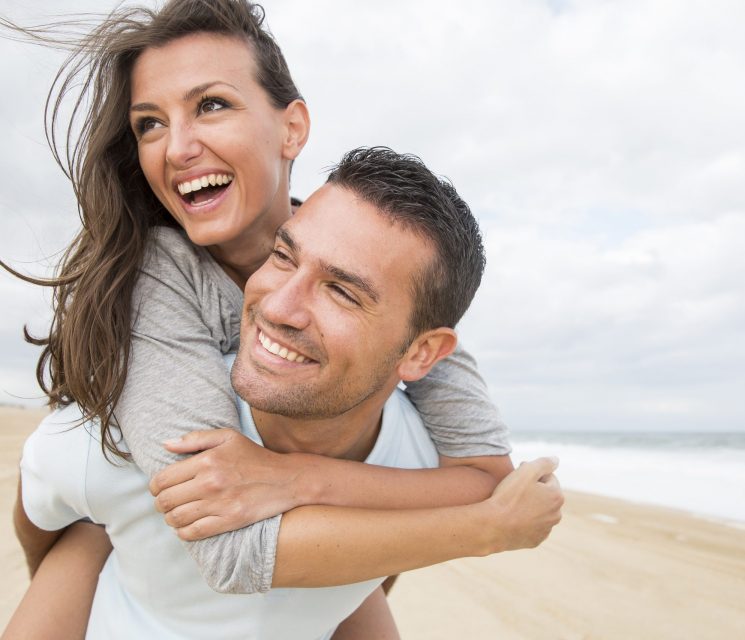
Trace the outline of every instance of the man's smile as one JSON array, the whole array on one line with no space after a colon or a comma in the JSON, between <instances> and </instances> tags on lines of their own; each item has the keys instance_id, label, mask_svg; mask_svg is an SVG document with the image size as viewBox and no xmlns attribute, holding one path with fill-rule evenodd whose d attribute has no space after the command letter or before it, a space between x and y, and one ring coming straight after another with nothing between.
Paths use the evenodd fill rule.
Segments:
<instances>
[{"instance_id":1,"label":"man's smile","mask_svg":"<svg viewBox=\"0 0 745 640\"><path fill-rule=\"evenodd\" d=\"M313 362L313 360L299 353L291 348L274 341L265 335L263 331L259 330L258 333L258 339L261 345L270 353L286 360L300 364L306 362Z\"/></svg>"}]
</instances>

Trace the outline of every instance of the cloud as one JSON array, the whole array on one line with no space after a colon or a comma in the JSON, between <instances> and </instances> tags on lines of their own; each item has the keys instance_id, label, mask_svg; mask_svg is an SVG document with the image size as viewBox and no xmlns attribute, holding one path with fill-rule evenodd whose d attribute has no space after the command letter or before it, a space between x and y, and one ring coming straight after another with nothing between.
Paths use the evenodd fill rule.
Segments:
<instances>
[{"instance_id":1,"label":"cloud","mask_svg":"<svg viewBox=\"0 0 745 640\"><path fill-rule=\"evenodd\" d=\"M475 351L504 413L514 428L745 428L745 405L739 398L745 381L741 241L745 234L745 85L743 81L745 4L734 0L675 2L671 0L505 0L497 3L408 0L404 2L347 3L336 0L267 0L268 22L281 45L313 115L312 138L294 169L293 192L305 197L324 180L323 170L353 146L381 144L420 155L434 170L450 177L483 223L490 262L478 300L460 328L465 342ZM43 50L0 40L0 55L15 62L2 71L11 98L0 102L0 117L8 126L6 151L0 159L0 254L38 273L47 269L40 257L54 256L73 235L77 221L69 188L44 147L40 110L55 63ZM0 383L32 377L33 358L24 355L11 336L25 319L45 317L32 300L36 294L2 286L1 297L26 310L2 320L2 350L13 355L0 373ZM62 11L57 2L30 8L5 1L0 10L18 16ZM100 2L79 1L62 9L101 11Z\"/></svg>"},{"instance_id":2,"label":"cloud","mask_svg":"<svg viewBox=\"0 0 745 640\"><path fill-rule=\"evenodd\" d=\"M459 330L463 339L480 357L482 369L501 405L509 407L511 394L518 394L524 414L516 413L519 428L571 428L596 423L596 427L623 428L632 413L637 427L674 429L698 424L714 429L738 429L742 424L743 406L731 389L745 383L743 325L745 318L745 301L740 282L745 266L739 239L745 236L745 215L728 215L714 221L682 224L639 231L617 246L609 247L589 236L561 237L533 226L502 229L496 224L486 229L489 267L481 291ZM547 410L536 414L536 403Z\"/></svg>"}]
</instances>

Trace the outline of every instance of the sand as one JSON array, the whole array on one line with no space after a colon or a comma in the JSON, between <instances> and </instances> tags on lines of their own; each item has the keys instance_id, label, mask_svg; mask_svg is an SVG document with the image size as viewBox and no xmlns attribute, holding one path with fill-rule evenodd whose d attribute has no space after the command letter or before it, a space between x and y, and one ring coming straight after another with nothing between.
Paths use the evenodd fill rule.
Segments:
<instances>
[{"instance_id":1,"label":"sand","mask_svg":"<svg viewBox=\"0 0 745 640\"><path fill-rule=\"evenodd\" d=\"M405 574L395 586L389 599L404 640L494 640L588 640L592 639L645 640L711 640L745 638L745 529L700 519L681 512L573 492L568 494L562 523L542 547L483 558L468 558ZM0 629L4 626L28 583L24 563L12 532L11 509L15 496L18 457L24 439L44 413L0 407L0 560L4 569L0 582Z\"/></svg>"}]
</instances>

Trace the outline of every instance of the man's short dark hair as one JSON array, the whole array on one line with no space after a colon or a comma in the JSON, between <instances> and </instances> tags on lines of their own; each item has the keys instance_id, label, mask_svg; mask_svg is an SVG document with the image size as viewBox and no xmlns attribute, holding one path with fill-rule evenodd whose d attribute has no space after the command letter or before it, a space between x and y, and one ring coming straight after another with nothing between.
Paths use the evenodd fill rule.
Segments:
<instances>
[{"instance_id":1,"label":"man's short dark hair","mask_svg":"<svg viewBox=\"0 0 745 640\"><path fill-rule=\"evenodd\" d=\"M468 308L480 284L485 264L484 250L478 224L467 205L459 196L450 182L433 174L418 157L410 154L399 154L386 147L357 148L347 153L331 172L327 182L349 190L395 222L425 238L434 249L435 257L428 266L415 276L412 283L414 308L410 322L412 338L422 332L439 327L454 327Z\"/></svg>"}]
</instances>

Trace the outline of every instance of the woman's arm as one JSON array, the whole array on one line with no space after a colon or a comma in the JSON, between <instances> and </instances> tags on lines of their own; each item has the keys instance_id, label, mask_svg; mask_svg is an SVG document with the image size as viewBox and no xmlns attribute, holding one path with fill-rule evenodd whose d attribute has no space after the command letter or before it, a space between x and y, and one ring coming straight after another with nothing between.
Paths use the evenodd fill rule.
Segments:
<instances>
[{"instance_id":1,"label":"woman's arm","mask_svg":"<svg viewBox=\"0 0 745 640\"><path fill-rule=\"evenodd\" d=\"M563 498L555 476L556 460L544 458L522 465L503 480L488 500L471 505L426 509L376 510L318 506L300 507L285 514L282 520L272 587L318 587L351 583L397 573L465 556L479 556L519 548L534 547L542 541L559 520ZM234 582L219 590L232 591L241 578L235 575Z\"/></svg>"},{"instance_id":2,"label":"woman's arm","mask_svg":"<svg viewBox=\"0 0 745 640\"><path fill-rule=\"evenodd\" d=\"M196 248L175 229L154 229L133 297L133 326L130 358L124 390L115 410L115 416L135 463L150 477L182 457L164 449L161 441L181 436L194 430L215 427L238 429L239 423L235 400L223 355L237 345L243 294L203 250ZM280 517L274 517L247 528L186 545L206 582L215 589L224 590L228 586L238 592L264 591L270 589Z\"/></svg>"},{"instance_id":3,"label":"woman's arm","mask_svg":"<svg viewBox=\"0 0 745 640\"><path fill-rule=\"evenodd\" d=\"M459 345L452 354L435 365L425 377L406 384L406 393L419 412L445 464L467 466L485 471L498 479L503 467L494 467L494 458L502 458L510 453L511 449L508 438L509 432L489 394L486 384L478 371L475 359Z\"/></svg>"},{"instance_id":4,"label":"woman's arm","mask_svg":"<svg viewBox=\"0 0 745 640\"><path fill-rule=\"evenodd\" d=\"M151 480L151 491L157 496L155 508L166 514L166 523L177 529L180 537L187 540L198 539L237 529L274 514L290 501L300 505L320 504L375 509L409 509L470 504L489 498L499 480L514 470L509 456L491 456L480 463L491 467L492 475L465 465L452 466L452 459L442 459L445 466L434 469L398 469L303 453L279 454L258 445L240 433L225 429L193 432L168 445L169 450L180 453L200 453L170 466Z\"/></svg>"},{"instance_id":5,"label":"woman's arm","mask_svg":"<svg viewBox=\"0 0 745 640\"><path fill-rule=\"evenodd\" d=\"M70 526L64 531L39 564L28 589L2 636L2 640L72 640L84 638L100 571L111 550L110 542L103 528L97 525L79 522ZM16 512L23 510L22 505L17 505Z\"/></svg>"},{"instance_id":6,"label":"woman's arm","mask_svg":"<svg viewBox=\"0 0 745 640\"><path fill-rule=\"evenodd\" d=\"M503 551L538 546L560 520L563 497L554 473L557 463L555 459L542 458L522 465L502 481L490 498L477 504L434 509L383 511L329 507L302 507L285 514L281 526L273 586L316 587L350 583L398 573L465 556L482 556Z\"/></svg>"}]
</instances>

